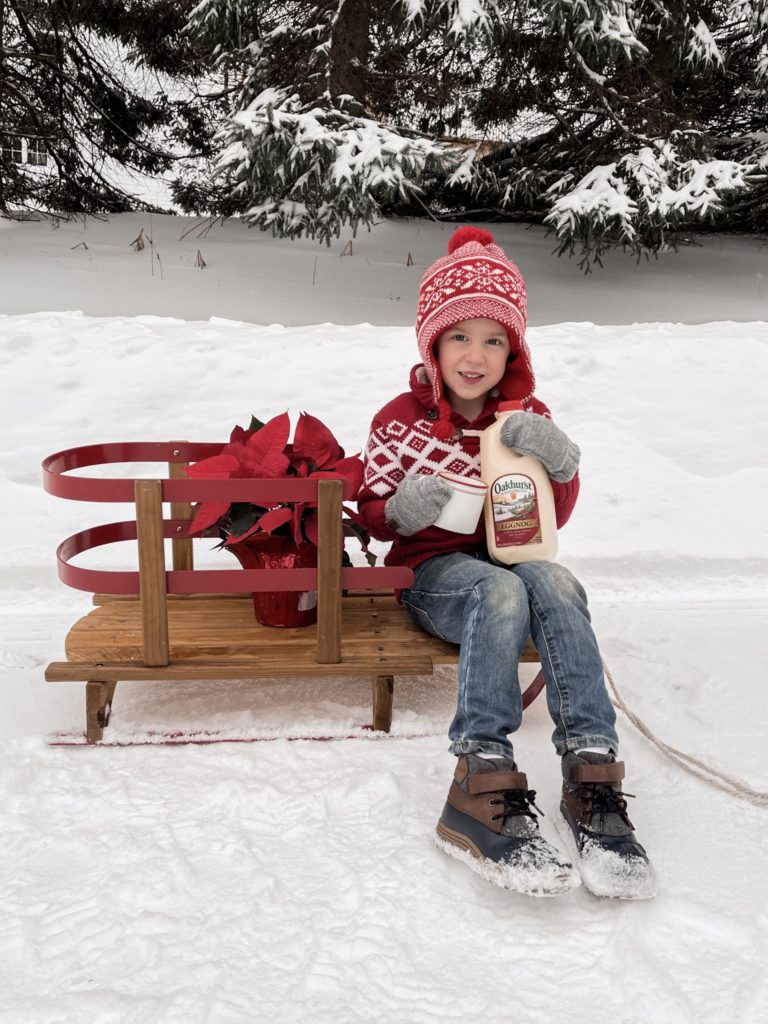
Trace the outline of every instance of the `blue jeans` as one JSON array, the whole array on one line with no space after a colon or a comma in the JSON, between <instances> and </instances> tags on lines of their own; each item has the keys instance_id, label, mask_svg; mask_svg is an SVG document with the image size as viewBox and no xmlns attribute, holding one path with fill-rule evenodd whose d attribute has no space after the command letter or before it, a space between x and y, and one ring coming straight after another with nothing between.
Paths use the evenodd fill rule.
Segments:
<instances>
[{"instance_id":1,"label":"blue jeans","mask_svg":"<svg viewBox=\"0 0 768 1024\"><path fill-rule=\"evenodd\" d=\"M483 752L509 755L514 751L508 737L522 724L522 700L518 672L519 657L530 634L538 650L546 682L547 705L555 727L552 738L558 755L587 746L606 746L618 753L614 708L606 690L600 653L592 627L585 592L577 579L565 568L552 562L532 562L509 566L492 565L486 556L459 552L433 557L416 567L414 585L402 592L402 602L411 618L428 632L460 646L457 711L449 730L452 754Z\"/></svg>"}]
</instances>

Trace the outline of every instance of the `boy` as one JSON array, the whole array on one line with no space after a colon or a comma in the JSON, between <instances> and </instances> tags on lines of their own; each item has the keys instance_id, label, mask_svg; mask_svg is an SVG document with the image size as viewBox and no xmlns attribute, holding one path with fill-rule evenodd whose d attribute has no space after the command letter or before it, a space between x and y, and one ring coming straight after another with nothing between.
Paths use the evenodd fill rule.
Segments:
<instances>
[{"instance_id":1,"label":"boy","mask_svg":"<svg viewBox=\"0 0 768 1024\"><path fill-rule=\"evenodd\" d=\"M488 560L483 519L471 537L433 526L452 491L436 474L441 470L470 477L479 477L479 440L463 432L489 427L500 401L521 400L526 414L508 418L501 439L511 449L537 457L552 479L558 528L568 521L579 491L579 448L552 422L548 408L533 395L535 380L525 339L526 293L523 278L486 230L461 227L450 240L448 253L425 272L420 287L416 326L421 363L411 371L410 390L386 405L374 418L365 455L365 482L359 498L360 511L373 536L393 542L385 564L412 566L416 580L400 597L410 617L425 630L461 646L457 711L449 730L452 751L459 760L437 830L437 845L495 883L533 896L557 895L583 882L596 895L646 899L656 891L652 868L627 816L613 707L606 691L601 660L582 587L565 568L546 561L499 567ZM530 633L534 638L546 677L548 709L556 727L552 738L563 769L562 814L577 857L578 869L539 833L534 793L516 764L510 738L523 721L517 661Z\"/></svg>"}]
</instances>

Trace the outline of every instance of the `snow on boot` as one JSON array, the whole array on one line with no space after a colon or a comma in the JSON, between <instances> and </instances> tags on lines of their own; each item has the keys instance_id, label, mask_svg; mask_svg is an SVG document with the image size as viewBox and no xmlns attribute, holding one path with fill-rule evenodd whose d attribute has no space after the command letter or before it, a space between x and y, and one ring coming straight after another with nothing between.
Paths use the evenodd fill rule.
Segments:
<instances>
[{"instance_id":1,"label":"snow on boot","mask_svg":"<svg viewBox=\"0 0 768 1024\"><path fill-rule=\"evenodd\" d=\"M533 896L554 896L565 892L579 885L578 872L560 852L540 835L534 809L535 792L529 790L526 775L519 771L511 758L491 760L470 753L459 758L446 803L436 829L436 842L444 851L460 860L481 876L499 886Z\"/></svg>"},{"instance_id":2,"label":"snow on boot","mask_svg":"<svg viewBox=\"0 0 768 1024\"><path fill-rule=\"evenodd\" d=\"M656 882L653 870L645 851L635 837L632 824L626 812L626 800L620 784L624 776L624 763L615 761L612 754L583 752L566 754L562 760L564 779L561 812L569 828L558 829L574 848L582 881L588 890L598 896L626 899L646 899L656 894Z\"/></svg>"}]
</instances>

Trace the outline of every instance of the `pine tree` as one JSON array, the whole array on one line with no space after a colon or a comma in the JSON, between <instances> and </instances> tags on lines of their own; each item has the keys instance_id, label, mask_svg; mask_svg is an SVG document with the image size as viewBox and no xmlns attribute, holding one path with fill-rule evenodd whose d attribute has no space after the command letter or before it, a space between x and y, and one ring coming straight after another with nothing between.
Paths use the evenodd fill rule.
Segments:
<instances>
[{"instance_id":1,"label":"pine tree","mask_svg":"<svg viewBox=\"0 0 768 1024\"><path fill-rule=\"evenodd\" d=\"M369 225L383 212L429 213L438 217L538 220L554 228L562 253L581 247L587 264L607 247L623 243L638 253L662 250L689 230L730 225L753 231L765 226L768 202L768 0L688 3L656 0L400 0L396 2L200 0L186 27L197 48L227 84L216 99L230 106L217 140L218 155L206 200L280 235L307 234L327 241L348 226Z\"/></svg>"},{"instance_id":2,"label":"pine tree","mask_svg":"<svg viewBox=\"0 0 768 1024\"><path fill-rule=\"evenodd\" d=\"M26 209L44 209L62 214L125 210L138 205L129 188L120 183L125 167L140 174L157 175L172 167L178 154L208 139L193 92L185 98L181 84L190 74L191 48L179 32L192 4L181 5L159 0L0 0L0 211L12 215Z\"/></svg>"}]
</instances>

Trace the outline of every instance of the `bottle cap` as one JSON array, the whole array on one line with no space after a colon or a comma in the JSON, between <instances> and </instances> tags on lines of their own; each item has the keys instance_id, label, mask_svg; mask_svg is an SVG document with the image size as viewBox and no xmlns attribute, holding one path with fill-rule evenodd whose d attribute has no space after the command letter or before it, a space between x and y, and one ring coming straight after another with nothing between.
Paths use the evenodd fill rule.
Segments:
<instances>
[{"instance_id":1,"label":"bottle cap","mask_svg":"<svg viewBox=\"0 0 768 1024\"><path fill-rule=\"evenodd\" d=\"M521 411L523 410L523 403L518 400L512 400L508 401L502 402L498 404L498 412L500 413L504 412Z\"/></svg>"}]
</instances>

